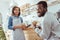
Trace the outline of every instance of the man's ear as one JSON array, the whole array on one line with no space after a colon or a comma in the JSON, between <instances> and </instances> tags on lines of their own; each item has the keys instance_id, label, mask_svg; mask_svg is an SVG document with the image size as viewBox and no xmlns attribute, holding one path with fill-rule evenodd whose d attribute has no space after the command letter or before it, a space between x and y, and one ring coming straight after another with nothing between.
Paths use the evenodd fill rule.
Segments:
<instances>
[{"instance_id":1,"label":"man's ear","mask_svg":"<svg viewBox=\"0 0 60 40\"><path fill-rule=\"evenodd\" d=\"M45 11L47 11L47 8L44 8Z\"/></svg>"}]
</instances>

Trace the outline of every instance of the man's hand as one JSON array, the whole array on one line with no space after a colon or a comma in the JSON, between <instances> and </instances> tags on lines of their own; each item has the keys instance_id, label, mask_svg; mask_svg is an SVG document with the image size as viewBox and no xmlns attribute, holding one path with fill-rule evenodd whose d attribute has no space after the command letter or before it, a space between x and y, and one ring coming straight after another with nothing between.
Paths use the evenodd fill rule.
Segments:
<instances>
[{"instance_id":1,"label":"man's hand","mask_svg":"<svg viewBox=\"0 0 60 40\"><path fill-rule=\"evenodd\" d=\"M33 21L32 23L36 28L37 21Z\"/></svg>"}]
</instances>

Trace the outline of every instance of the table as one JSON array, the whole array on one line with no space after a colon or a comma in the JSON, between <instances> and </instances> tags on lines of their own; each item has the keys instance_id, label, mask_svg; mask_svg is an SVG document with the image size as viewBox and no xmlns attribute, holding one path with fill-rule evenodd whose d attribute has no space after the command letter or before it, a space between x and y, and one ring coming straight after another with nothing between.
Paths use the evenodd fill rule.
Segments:
<instances>
[{"instance_id":1,"label":"table","mask_svg":"<svg viewBox=\"0 0 60 40\"><path fill-rule=\"evenodd\" d=\"M38 36L36 32L33 30L35 29L29 28L26 30L24 30L24 32L26 40L42 40L42 38Z\"/></svg>"}]
</instances>

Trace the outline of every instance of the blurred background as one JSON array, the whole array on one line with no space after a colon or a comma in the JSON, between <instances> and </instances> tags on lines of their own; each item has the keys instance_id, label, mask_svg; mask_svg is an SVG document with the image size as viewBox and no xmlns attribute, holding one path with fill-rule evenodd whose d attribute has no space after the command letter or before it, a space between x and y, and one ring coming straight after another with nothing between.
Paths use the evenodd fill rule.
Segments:
<instances>
[{"instance_id":1,"label":"blurred background","mask_svg":"<svg viewBox=\"0 0 60 40\"><path fill-rule=\"evenodd\" d=\"M5 32L9 29L7 28L8 20L8 19L11 14L11 11L13 6L17 6L20 7L21 11L21 15L23 18L25 23L26 21L26 24L31 24L32 22L33 21L38 19L36 18L37 16L36 12L37 14L37 5L36 4L40 1L42 0L0 0L0 13L2 14L0 14L2 18L2 23L1 24L4 31ZM60 12L60 0L44 0L42 1L47 1L48 5L48 11L54 13L55 17L56 15L56 14L59 10ZM0 19L0 21L1 21L1 20ZM27 21L28 20L30 21Z\"/></svg>"}]
</instances>

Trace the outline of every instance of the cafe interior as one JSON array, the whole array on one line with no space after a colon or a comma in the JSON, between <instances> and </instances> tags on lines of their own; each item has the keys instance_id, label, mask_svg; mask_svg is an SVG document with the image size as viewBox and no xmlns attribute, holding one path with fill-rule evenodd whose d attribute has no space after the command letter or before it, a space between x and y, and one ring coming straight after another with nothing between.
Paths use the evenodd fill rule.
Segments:
<instances>
[{"instance_id":1,"label":"cafe interior","mask_svg":"<svg viewBox=\"0 0 60 40\"><path fill-rule=\"evenodd\" d=\"M11 11L13 7L13 6L17 6L20 7L21 11L21 17L23 18L23 22L28 25L28 24L32 24L27 28L29 29L24 30L23 29L26 40L42 40L41 36L40 38L39 36L35 31L32 25L33 24L34 24L38 23L39 25L39 23L42 19L37 17L37 5L36 4L40 1L42 0L0 0L0 10L1 8L0 12L2 15L2 20L3 24L2 24L4 32L6 36L6 39L9 40L13 40L12 36L12 32L14 31L8 29L7 27L8 23L8 19L10 15L11 17ZM56 17L57 19L57 12L59 12L60 10L60 0L43 0L41 1L46 1L48 4L48 11L52 12ZM40 20L37 20L38 19Z\"/></svg>"}]
</instances>

